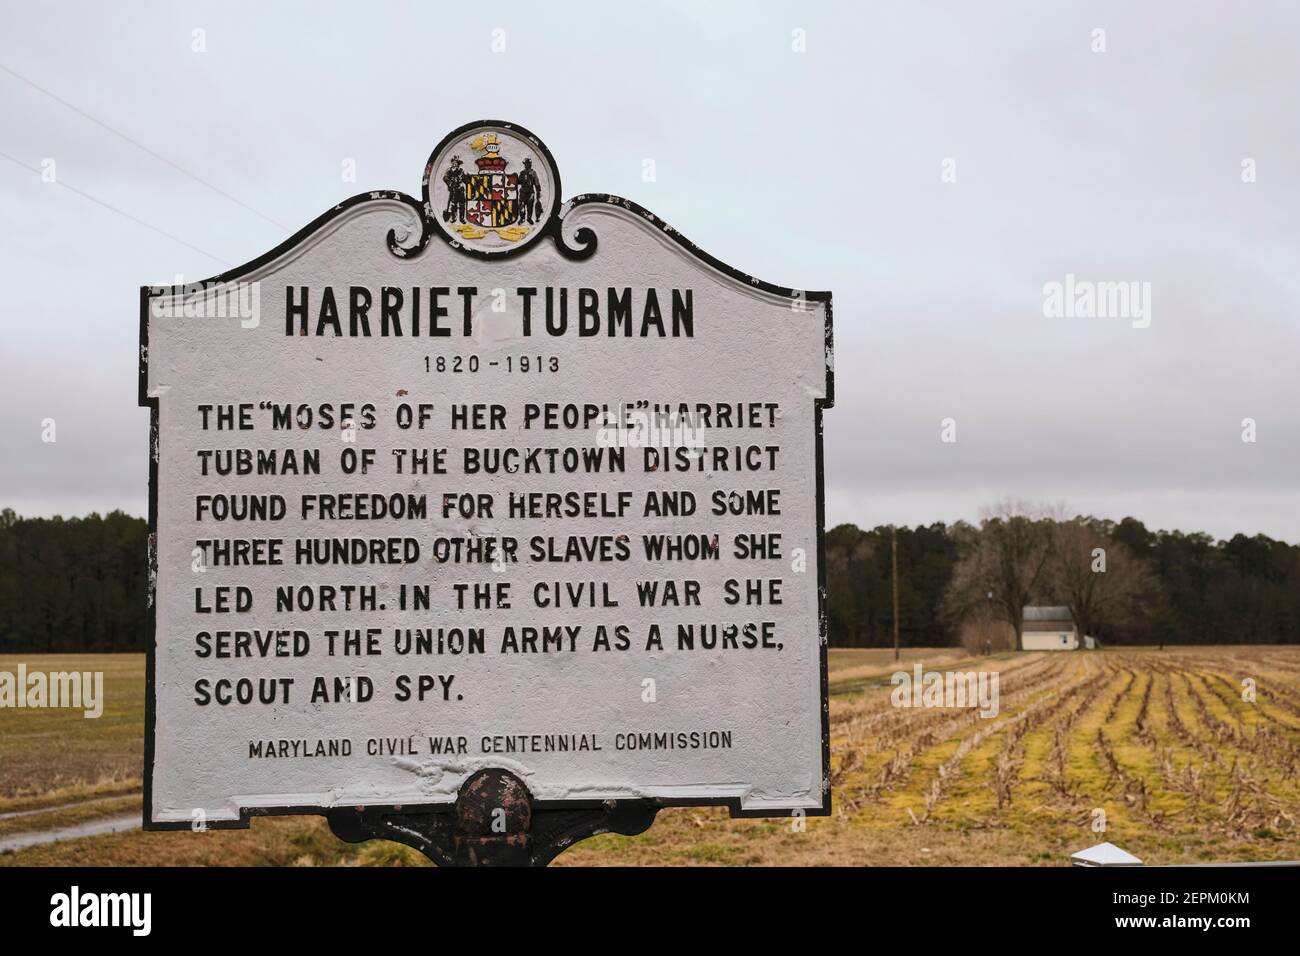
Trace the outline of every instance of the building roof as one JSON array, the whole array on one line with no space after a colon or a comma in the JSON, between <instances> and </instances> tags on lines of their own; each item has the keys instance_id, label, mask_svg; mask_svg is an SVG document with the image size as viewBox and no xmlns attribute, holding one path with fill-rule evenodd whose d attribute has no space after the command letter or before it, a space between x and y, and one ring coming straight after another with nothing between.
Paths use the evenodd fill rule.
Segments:
<instances>
[{"instance_id":1,"label":"building roof","mask_svg":"<svg viewBox=\"0 0 1300 956\"><path fill-rule=\"evenodd\" d=\"M1023 610L1023 620L1027 622L1034 621L1073 621L1069 608L1061 606L1025 606Z\"/></svg>"}]
</instances>

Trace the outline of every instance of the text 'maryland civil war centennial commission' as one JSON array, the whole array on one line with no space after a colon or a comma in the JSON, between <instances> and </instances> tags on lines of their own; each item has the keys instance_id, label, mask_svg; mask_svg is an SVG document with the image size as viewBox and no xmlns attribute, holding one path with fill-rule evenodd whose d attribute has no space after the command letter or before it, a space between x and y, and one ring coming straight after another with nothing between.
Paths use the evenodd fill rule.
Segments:
<instances>
[{"instance_id":1,"label":"text 'maryland civil war centennial commission'","mask_svg":"<svg viewBox=\"0 0 1300 956\"><path fill-rule=\"evenodd\" d=\"M354 807L436 808L453 802L463 781L485 767L515 773L542 807L633 799L665 804L724 804L743 816L829 812L825 658L821 414L832 403L831 294L774 286L727 267L633 202L594 193L563 202L557 165L538 138L514 124L484 120L453 132L432 152L419 200L399 192L370 192L345 201L257 260L201 284L141 289L140 402L151 408L151 609L145 817L149 829L247 825L249 815Z\"/></svg>"}]
</instances>

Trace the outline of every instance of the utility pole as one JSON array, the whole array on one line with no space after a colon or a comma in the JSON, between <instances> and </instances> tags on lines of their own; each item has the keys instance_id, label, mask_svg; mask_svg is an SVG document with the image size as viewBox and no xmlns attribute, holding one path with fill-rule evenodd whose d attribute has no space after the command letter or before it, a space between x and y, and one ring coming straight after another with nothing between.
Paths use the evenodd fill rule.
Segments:
<instances>
[{"instance_id":1,"label":"utility pole","mask_svg":"<svg viewBox=\"0 0 1300 956\"><path fill-rule=\"evenodd\" d=\"M894 660L899 661L900 657L899 634L898 568L897 541L896 527L891 527L892 578L893 632Z\"/></svg>"}]
</instances>

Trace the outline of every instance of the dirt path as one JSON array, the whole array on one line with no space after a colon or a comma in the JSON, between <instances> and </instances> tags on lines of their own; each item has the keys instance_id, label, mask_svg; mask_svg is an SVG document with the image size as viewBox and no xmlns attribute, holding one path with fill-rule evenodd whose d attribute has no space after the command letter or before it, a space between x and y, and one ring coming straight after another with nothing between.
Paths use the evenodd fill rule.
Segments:
<instances>
[{"instance_id":1,"label":"dirt path","mask_svg":"<svg viewBox=\"0 0 1300 956\"><path fill-rule=\"evenodd\" d=\"M50 814L65 810L92 806L120 799L123 795L113 795L55 805L17 811L12 811L0 813L0 821L8 820L37 815Z\"/></svg>"}]
</instances>

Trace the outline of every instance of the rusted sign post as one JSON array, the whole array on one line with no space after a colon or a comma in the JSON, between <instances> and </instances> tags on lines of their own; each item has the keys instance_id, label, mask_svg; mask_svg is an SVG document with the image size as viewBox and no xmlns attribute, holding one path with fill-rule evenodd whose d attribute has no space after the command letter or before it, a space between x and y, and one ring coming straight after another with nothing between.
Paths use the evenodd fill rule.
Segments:
<instances>
[{"instance_id":1,"label":"rusted sign post","mask_svg":"<svg viewBox=\"0 0 1300 956\"><path fill-rule=\"evenodd\" d=\"M831 296L771 285L727 267L635 203L601 194L562 200L559 170L541 140L514 124L487 120L454 130L431 153L420 198L377 190L343 202L255 261L202 283L140 290L140 402L150 408L150 587L145 828L207 830L246 826L254 815L320 813L343 840L396 839L447 865L544 864L572 843L599 832L641 833L663 806L726 805L735 816L820 816L830 809L825 653L821 414L832 403Z\"/></svg>"}]
</instances>

